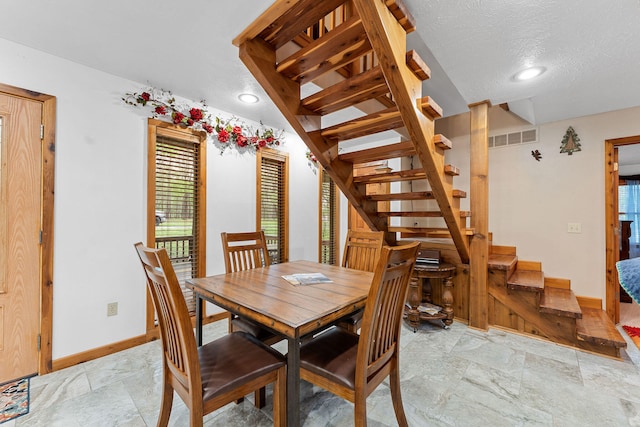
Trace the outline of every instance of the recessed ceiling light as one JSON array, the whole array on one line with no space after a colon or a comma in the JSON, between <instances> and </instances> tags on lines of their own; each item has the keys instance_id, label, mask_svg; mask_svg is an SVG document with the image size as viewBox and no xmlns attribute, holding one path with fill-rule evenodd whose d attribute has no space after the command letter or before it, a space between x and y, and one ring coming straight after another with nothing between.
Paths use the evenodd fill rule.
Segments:
<instances>
[{"instance_id":1,"label":"recessed ceiling light","mask_svg":"<svg viewBox=\"0 0 640 427\"><path fill-rule=\"evenodd\" d=\"M247 93L243 93L238 96L238 99L243 102L248 103L257 103L260 99L255 95Z\"/></svg>"},{"instance_id":2,"label":"recessed ceiling light","mask_svg":"<svg viewBox=\"0 0 640 427\"><path fill-rule=\"evenodd\" d=\"M513 80L518 81L522 81L531 79L536 77L540 75L546 71L546 67L538 66L536 67L531 67L523 70L517 73L513 76Z\"/></svg>"}]
</instances>

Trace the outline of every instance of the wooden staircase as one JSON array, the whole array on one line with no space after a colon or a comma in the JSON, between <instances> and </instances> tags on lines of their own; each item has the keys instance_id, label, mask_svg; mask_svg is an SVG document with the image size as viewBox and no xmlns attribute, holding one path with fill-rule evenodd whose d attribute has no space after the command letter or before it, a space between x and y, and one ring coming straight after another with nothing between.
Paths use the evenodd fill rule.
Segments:
<instances>
[{"instance_id":1,"label":"wooden staircase","mask_svg":"<svg viewBox=\"0 0 640 427\"><path fill-rule=\"evenodd\" d=\"M581 305L570 288L570 282L565 279L545 278L540 262L523 261L518 259L513 247L494 247L489 257L489 302L490 324L541 337L557 343L597 353L619 358L621 349L626 347L626 342L603 310L596 306Z\"/></svg>"},{"instance_id":2,"label":"wooden staircase","mask_svg":"<svg viewBox=\"0 0 640 427\"><path fill-rule=\"evenodd\" d=\"M401 0L372 1L368 0L278 0L233 41L239 49L241 59L365 222L371 229L384 231L388 244L395 244L397 231L405 236L444 237L452 240L462 262L469 262L469 238L474 232L466 227L469 213L460 211L460 198L466 197L465 192L453 189L453 177L460 173L457 167L445 164L444 153L452 144L444 135L434 135L434 120L442 116L442 110L432 98L422 95L422 82L430 77L430 70L416 52L406 50L406 35L415 29L414 21ZM358 176L354 175L354 165L403 157L413 156L419 166L404 170L399 167L386 173ZM368 195L366 189L370 183L421 181L428 183L428 190L416 192L410 190L382 195ZM379 145L372 149L343 152L341 144L365 137L370 147L374 141L388 141L389 130L395 130L400 141ZM391 227L390 218L403 218L395 222L415 224L410 218L442 218L434 227ZM401 210L380 210L378 206L390 206L389 201L407 201L430 200L434 202L432 207L420 209L404 209L414 204L401 203ZM341 121L332 118L347 116L346 110L352 106L362 113L358 118ZM320 89L303 97L309 87Z\"/></svg>"}]
</instances>

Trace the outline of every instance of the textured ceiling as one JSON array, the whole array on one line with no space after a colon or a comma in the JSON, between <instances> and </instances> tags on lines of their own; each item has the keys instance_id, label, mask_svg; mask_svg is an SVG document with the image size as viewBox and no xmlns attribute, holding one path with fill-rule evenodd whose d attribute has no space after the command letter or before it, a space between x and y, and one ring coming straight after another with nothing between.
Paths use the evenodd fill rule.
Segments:
<instances>
[{"instance_id":1,"label":"textured ceiling","mask_svg":"<svg viewBox=\"0 0 640 427\"><path fill-rule=\"evenodd\" d=\"M425 94L433 97L444 109L445 116L465 112L467 104L488 99L494 104L507 102L511 108L537 124L640 105L640 0L618 0L609 3L602 0L510 1L490 0L404 0L417 20L417 31L410 35L409 46L418 50L433 71L431 80L425 84ZM279 127L288 127L279 113L237 58L237 50L230 42L271 3L266 0L243 0L231 2L194 0L187 3L163 0L115 0L96 2L77 0L38 0L20 1L0 0L0 37L109 73L167 89L193 99L203 99L219 109ZM548 71L537 80L517 83L510 79L513 74L528 65L543 65ZM244 91L256 92L264 102L254 105L239 104L235 96Z\"/></svg>"}]
</instances>

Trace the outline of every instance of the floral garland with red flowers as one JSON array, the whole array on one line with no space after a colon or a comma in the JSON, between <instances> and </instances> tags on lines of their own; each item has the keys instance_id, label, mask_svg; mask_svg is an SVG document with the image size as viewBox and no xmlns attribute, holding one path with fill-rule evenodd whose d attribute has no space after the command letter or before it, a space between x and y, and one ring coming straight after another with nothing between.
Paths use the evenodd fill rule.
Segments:
<instances>
[{"instance_id":1,"label":"floral garland with red flowers","mask_svg":"<svg viewBox=\"0 0 640 427\"><path fill-rule=\"evenodd\" d=\"M308 162L308 166L311 168L315 175L316 172L319 167L319 163L316 157L311 151L307 149L306 153L306 157Z\"/></svg>"},{"instance_id":2,"label":"floral garland with red flowers","mask_svg":"<svg viewBox=\"0 0 640 427\"><path fill-rule=\"evenodd\" d=\"M179 105L171 92L162 89L150 88L140 93L126 93L122 99L126 104L136 107L151 107L151 117L171 122L177 125L192 129L205 131L208 137L220 150L220 155L227 149L234 148L241 152L253 152L266 147L273 148L282 144L284 131L277 132L270 128L266 128L260 123L260 129L254 129L246 125L235 117L225 120L217 116L211 116L207 111L206 103L202 100L200 106L194 107L186 105Z\"/></svg>"}]
</instances>

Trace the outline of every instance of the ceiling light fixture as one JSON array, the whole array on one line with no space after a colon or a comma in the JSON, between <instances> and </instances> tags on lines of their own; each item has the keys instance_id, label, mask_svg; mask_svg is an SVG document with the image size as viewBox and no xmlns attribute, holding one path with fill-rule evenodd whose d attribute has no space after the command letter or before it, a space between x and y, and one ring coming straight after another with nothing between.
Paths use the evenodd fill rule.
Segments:
<instances>
[{"instance_id":1,"label":"ceiling light fixture","mask_svg":"<svg viewBox=\"0 0 640 427\"><path fill-rule=\"evenodd\" d=\"M531 79L539 76L545 72L547 68L540 66L532 67L523 70L517 73L513 76L513 80L518 81L530 80Z\"/></svg>"},{"instance_id":2,"label":"ceiling light fixture","mask_svg":"<svg viewBox=\"0 0 640 427\"><path fill-rule=\"evenodd\" d=\"M243 102L246 103L257 103L260 99L255 95L247 93L243 93L243 94L238 95L238 99Z\"/></svg>"}]
</instances>

